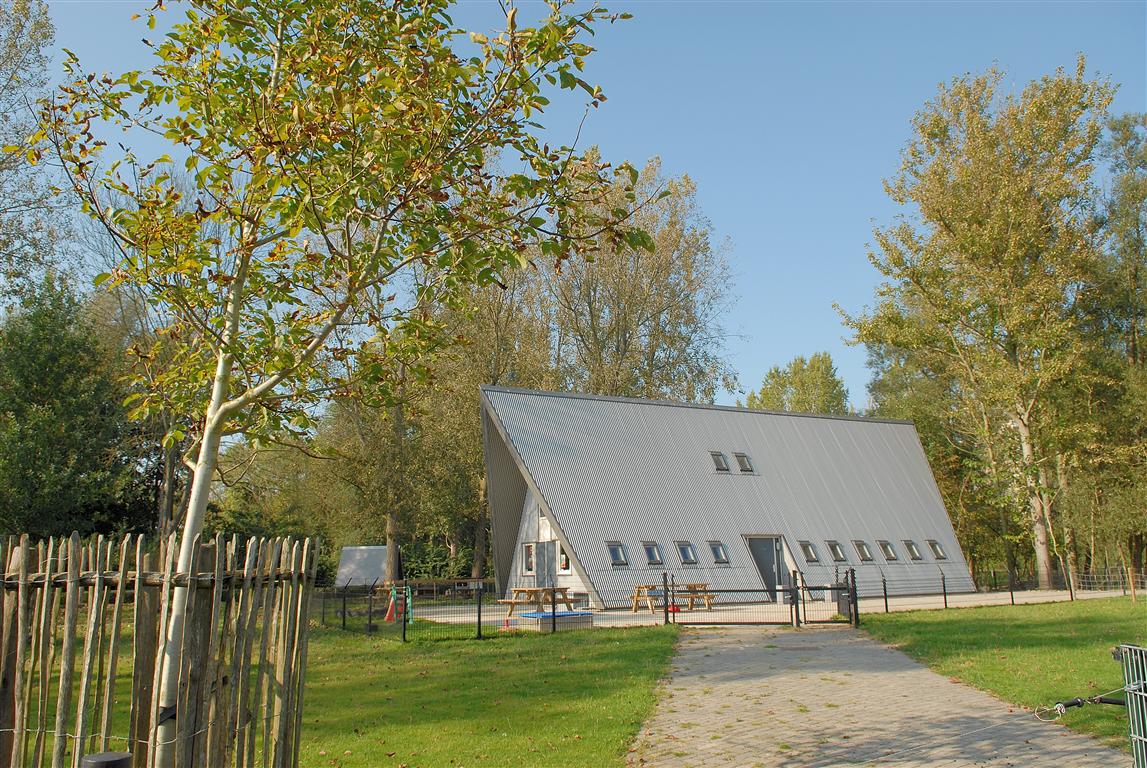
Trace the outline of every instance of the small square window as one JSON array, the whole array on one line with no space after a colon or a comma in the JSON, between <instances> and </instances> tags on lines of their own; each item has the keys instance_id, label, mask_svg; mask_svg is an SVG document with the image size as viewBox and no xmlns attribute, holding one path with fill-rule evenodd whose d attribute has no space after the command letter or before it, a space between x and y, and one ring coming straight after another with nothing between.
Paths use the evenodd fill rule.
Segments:
<instances>
[{"instance_id":1,"label":"small square window","mask_svg":"<svg viewBox=\"0 0 1147 768\"><path fill-rule=\"evenodd\" d=\"M948 559L945 551L939 542L935 540L927 540L927 543L935 558L939 560Z\"/></svg>"},{"instance_id":2,"label":"small square window","mask_svg":"<svg viewBox=\"0 0 1147 768\"><path fill-rule=\"evenodd\" d=\"M894 561L898 560L898 556L893 546L889 541L883 540L878 540L877 543L883 555L887 561Z\"/></svg>"},{"instance_id":3,"label":"small square window","mask_svg":"<svg viewBox=\"0 0 1147 768\"><path fill-rule=\"evenodd\" d=\"M873 559L871 552L866 542L859 540L853 540L853 543L859 557L862 562L871 562Z\"/></svg>"},{"instance_id":4,"label":"small square window","mask_svg":"<svg viewBox=\"0 0 1147 768\"><path fill-rule=\"evenodd\" d=\"M697 560L694 548L691 543L683 541L675 542L681 562L685 565L691 565L696 564Z\"/></svg>"},{"instance_id":5,"label":"small square window","mask_svg":"<svg viewBox=\"0 0 1147 768\"><path fill-rule=\"evenodd\" d=\"M729 564L729 559L727 550L724 544L719 541L710 541L708 542L715 564Z\"/></svg>"},{"instance_id":6,"label":"small square window","mask_svg":"<svg viewBox=\"0 0 1147 768\"><path fill-rule=\"evenodd\" d=\"M527 543L523 545L522 572L525 575L531 575L535 573L535 545L532 543Z\"/></svg>"},{"instance_id":7,"label":"small square window","mask_svg":"<svg viewBox=\"0 0 1147 768\"><path fill-rule=\"evenodd\" d=\"M800 541L799 544L801 550L804 557L808 563L819 563L819 556L813 544L808 541Z\"/></svg>"},{"instance_id":8,"label":"small square window","mask_svg":"<svg viewBox=\"0 0 1147 768\"><path fill-rule=\"evenodd\" d=\"M914 561L919 561L923 559L919 550L915 542L911 540L901 540L907 552L910 559Z\"/></svg>"},{"instance_id":9,"label":"small square window","mask_svg":"<svg viewBox=\"0 0 1147 768\"><path fill-rule=\"evenodd\" d=\"M726 473L730 472L730 468L726 456L720 452L710 452L711 457L716 471Z\"/></svg>"},{"instance_id":10,"label":"small square window","mask_svg":"<svg viewBox=\"0 0 1147 768\"><path fill-rule=\"evenodd\" d=\"M624 544L615 541L613 542L606 542L606 544L611 562L614 567L627 567L628 561L626 551Z\"/></svg>"},{"instance_id":11,"label":"small square window","mask_svg":"<svg viewBox=\"0 0 1147 768\"><path fill-rule=\"evenodd\" d=\"M838 541L828 540L826 543L833 561L836 562L847 562L847 558L843 547Z\"/></svg>"},{"instance_id":12,"label":"small square window","mask_svg":"<svg viewBox=\"0 0 1147 768\"><path fill-rule=\"evenodd\" d=\"M658 543L649 541L641 543L647 560L648 565L661 565L663 562L662 554Z\"/></svg>"},{"instance_id":13,"label":"small square window","mask_svg":"<svg viewBox=\"0 0 1147 768\"><path fill-rule=\"evenodd\" d=\"M734 457L738 465L740 472L745 473L754 473L754 468L750 458L746 453L734 453Z\"/></svg>"}]
</instances>

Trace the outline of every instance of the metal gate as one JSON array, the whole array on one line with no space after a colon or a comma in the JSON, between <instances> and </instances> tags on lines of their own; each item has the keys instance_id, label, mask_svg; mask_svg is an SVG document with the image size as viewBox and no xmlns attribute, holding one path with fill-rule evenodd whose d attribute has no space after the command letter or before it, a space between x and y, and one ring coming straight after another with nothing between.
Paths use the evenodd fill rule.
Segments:
<instances>
[{"instance_id":1,"label":"metal gate","mask_svg":"<svg viewBox=\"0 0 1147 768\"><path fill-rule=\"evenodd\" d=\"M1130 743L1134 768L1147 768L1147 648L1131 645L1124 645L1119 648L1119 656L1123 667Z\"/></svg>"},{"instance_id":2,"label":"metal gate","mask_svg":"<svg viewBox=\"0 0 1147 768\"><path fill-rule=\"evenodd\" d=\"M843 582L823 585L807 585L794 571L790 584L770 589L713 589L705 584L677 584L672 577L666 579L666 599L662 605L666 621L684 625L789 625L798 627L804 624L846 624L860 626L854 572L850 571Z\"/></svg>"}]
</instances>

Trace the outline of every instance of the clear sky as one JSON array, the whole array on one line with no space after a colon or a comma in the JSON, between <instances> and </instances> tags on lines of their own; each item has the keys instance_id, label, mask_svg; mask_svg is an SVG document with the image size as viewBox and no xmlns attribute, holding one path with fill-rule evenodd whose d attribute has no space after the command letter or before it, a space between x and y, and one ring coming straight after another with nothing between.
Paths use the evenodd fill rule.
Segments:
<instances>
[{"instance_id":1,"label":"clear sky","mask_svg":"<svg viewBox=\"0 0 1147 768\"><path fill-rule=\"evenodd\" d=\"M659 154L668 173L692 175L699 187L699 200L719 239L728 238L738 301L728 320L729 349L743 389L756 388L768 367L824 349L832 353L856 407L865 405L868 376L863 348L849 347L833 301L854 312L871 302L877 276L865 257L873 226L889 222L897 211L883 193L882 180L895 172L915 112L951 77L996 65L1008 71L1007 84L1016 89L1058 67L1073 68L1077 54L1085 53L1089 72L1121 84L1113 111L1147 111L1147 2L961 2L803 3L697 0L620 0L602 3L612 10L633 12L634 19L599 32L587 79L603 85L609 101L589 116L581 141L600 145L606 158L640 163ZM147 65L146 49L138 42L149 31L129 16L152 5L152 0L49 0L57 26L57 44L75 51L90 71L115 71ZM469 28L483 30L497 24L498 6L491 0L464 0L454 18ZM582 109L569 100L557 102L547 121L556 139L572 140Z\"/></svg>"}]
</instances>

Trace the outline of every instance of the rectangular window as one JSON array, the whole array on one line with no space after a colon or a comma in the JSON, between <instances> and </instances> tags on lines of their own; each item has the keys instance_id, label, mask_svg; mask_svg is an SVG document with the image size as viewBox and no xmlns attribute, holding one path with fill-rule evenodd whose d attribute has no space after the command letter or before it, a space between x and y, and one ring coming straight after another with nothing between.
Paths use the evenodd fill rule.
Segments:
<instances>
[{"instance_id":1,"label":"rectangular window","mask_svg":"<svg viewBox=\"0 0 1147 768\"><path fill-rule=\"evenodd\" d=\"M819 562L818 554L813 544L808 541L800 541L799 544L801 550L804 557L808 563L815 563Z\"/></svg>"},{"instance_id":2,"label":"rectangular window","mask_svg":"<svg viewBox=\"0 0 1147 768\"><path fill-rule=\"evenodd\" d=\"M691 565L697 562L695 551L691 543L683 541L675 542L681 562L685 565Z\"/></svg>"},{"instance_id":3,"label":"rectangular window","mask_svg":"<svg viewBox=\"0 0 1147 768\"><path fill-rule=\"evenodd\" d=\"M570 559L561 544L558 544L558 566L557 571L561 574L568 574L572 572L572 568Z\"/></svg>"},{"instance_id":4,"label":"rectangular window","mask_svg":"<svg viewBox=\"0 0 1147 768\"><path fill-rule=\"evenodd\" d=\"M752 473L754 470L750 457L744 453L734 453L734 457L738 465L740 472L745 473Z\"/></svg>"},{"instance_id":5,"label":"rectangular window","mask_svg":"<svg viewBox=\"0 0 1147 768\"><path fill-rule=\"evenodd\" d=\"M833 561L836 562L847 562L847 558L843 547L838 541L832 540L828 540L826 543Z\"/></svg>"},{"instance_id":6,"label":"rectangular window","mask_svg":"<svg viewBox=\"0 0 1147 768\"><path fill-rule=\"evenodd\" d=\"M935 558L939 560L948 559L945 551L939 542L935 540L928 540L927 543Z\"/></svg>"},{"instance_id":7,"label":"rectangular window","mask_svg":"<svg viewBox=\"0 0 1147 768\"><path fill-rule=\"evenodd\" d=\"M889 541L883 540L878 540L877 543L883 555L887 561L894 561L898 560L898 556L893 546Z\"/></svg>"},{"instance_id":8,"label":"rectangular window","mask_svg":"<svg viewBox=\"0 0 1147 768\"><path fill-rule=\"evenodd\" d=\"M922 560L921 554L915 542L911 540L901 540L911 560L917 561Z\"/></svg>"},{"instance_id":9,"label":"rectangular window","mask_svg":"<svg viewBox=\"0 0 1147 768\"><path fill-rule=\"evenodd\" d=\"M527 543L523 545L522 573L525 575L531 575L535 573L535 545L532 543Z\"/></svg>"},{"instance_id":10,"label":"rectangular window","mask_svg":"<svg viewBox=\"0 0 1147 768\"><path fill-rule=\"evenodd\" d=\"M626 567L628 563L625 546L619 542L606 542L607 548L611 562L614 567Z\"/></svg>"},{"instance_id":11,"label":"rectangular window","mask_svg":"<svg viewBox=\"0 0 1147 768\"><path fill-rule=\"evenodd\" d=\"M659 545L655 542L642 542L643 549L649 566L660 565L663 563L662 554Z\"/></svg>"},{"instance_id":12,"label":"rectangular window","mask_svg":"<svg viewBox=\"0 0 1147 768\"><path fill-rule=\"evenodd\" d=\"M716 471L726 473L730 472L730 468L727 459L723 453L714 451L710 453Z\"/></svg>"},{"instance_id":13,"label":"rectangular window","mask_svg":"<svg viewBox=\"0 0 1147 768\"><path fill-rule=\"evenodd\" d=\"M871 552L866 542L859 540L853 540L853 543L859 557L862 562L871 562L873 559Z\"/></svg>"},{"instance_id":14,"label":"rectangular window","mask_svg":"<svg viewBox=\"0 0 1147 768\"><path fill-rule=\"evenodd\" d=\"M708 542L715 564L729 564L729 559L727 549L723 543L719 541L710 541Z\"/></svg>"}]
</instances>

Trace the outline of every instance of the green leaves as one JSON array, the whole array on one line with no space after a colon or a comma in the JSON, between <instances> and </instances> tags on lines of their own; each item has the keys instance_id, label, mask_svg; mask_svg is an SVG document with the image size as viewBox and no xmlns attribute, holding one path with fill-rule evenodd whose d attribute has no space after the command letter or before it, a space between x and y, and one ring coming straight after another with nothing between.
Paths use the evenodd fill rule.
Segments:
<instances>
[{"instance_id":1,"label":"green leaves","mask_svg":"<svg viewBox=\"0 0 1147 768\"><path fill-rule=\"evenodd\" d=\"M555 2L548 16L526 29L512 12L499 36L470 35L481 56L459 58L447 0L402 0L385 4L360 0L268 0L256 13L219 0L191 0L154 49L152 67L107 78L85 76L72 56L73 78L42 113L43 125L87 210L108 229L129 256L96 281L103 286L126 283L147 293L164 322L153 349L141 356L140 375L150 392L131 408L141 417L165 410L206 421L210 392L222 385L224 429L262 435L310 430L309 414L329 393L369 386L393 358L416 360L444 344L440 329L423 318L428 308L458 301L470 285L492 283L540 250L559 263L576 250L591 258L600 238L612 238L632 249L651 249L651 238L626 222L635 200L603 207L616 179L608 163L544 144L539 124L522 119L548 103L544 91L550 82L602 98L601 90L578 76L591 49L582 38L608 16L601 8L572 12L566 2ZM92 123L103 121L105 130L159 134L173 147L150 163L125 152L106 163ZM490 158L515 157L514 173L493 173ZM173 175L173 157L187 176Z\"/></svg>"}]
</instances>

